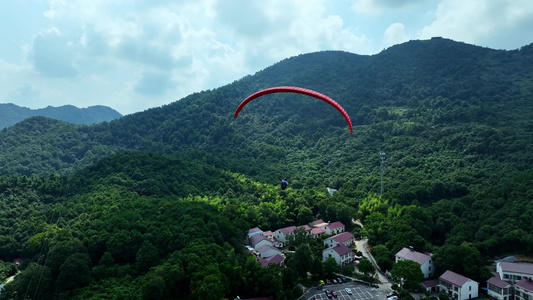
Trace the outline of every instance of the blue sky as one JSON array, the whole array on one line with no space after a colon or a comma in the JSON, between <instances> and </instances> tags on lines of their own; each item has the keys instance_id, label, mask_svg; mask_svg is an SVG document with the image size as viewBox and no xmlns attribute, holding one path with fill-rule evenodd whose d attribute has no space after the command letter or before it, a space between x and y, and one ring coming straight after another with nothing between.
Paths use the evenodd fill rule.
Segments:
<instances>
[{"instance_id":1,"label":"blue sky","mask_svg":"<svg viewBox=\"0 0 533 300\"><path fill-rule=\"evenodd\" d=\"M0 2L0 103L12 103L31 108L70 104L80 107L95 105L107 105L125 115L174 102L192 93L219 87L265 68L285 58L305 53L326 50L340 50L367 55L375 54L390 46L414 39L426 39L437 36L495 49L514 50L533 42L533 2L529 0L326 0L143 0L6 0Z\"/></svg>"}]
</instances>

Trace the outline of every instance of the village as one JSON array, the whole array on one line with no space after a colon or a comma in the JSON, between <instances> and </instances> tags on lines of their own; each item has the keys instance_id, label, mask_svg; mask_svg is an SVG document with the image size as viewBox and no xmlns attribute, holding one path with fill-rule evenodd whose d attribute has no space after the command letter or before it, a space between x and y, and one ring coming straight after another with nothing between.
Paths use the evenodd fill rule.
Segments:
<instances>
[{"instance_id":1,"label":"village","mask_svg":"<svg viewBox=\"0 0 533 300\"><path fill-rule=\"evenodd\" d=\"M489 298L497 300L533 300L533 264L522 261L514 257L509 257L495 262L492 268L493 277L483 283L478 282L449 270L439 275L435 273L435 266L432 258L433 254L419 252L411 247L405 247L395 254L395 262L406 260L414 261L420 265L420 269L424 275L424 281L420 282L420 291L410 293L416 299L422 299L429 295L439 295L446 294L449 299L462 300L480 298ZM345 225L341 222L326 222L321 219L302 226L292 226L270 231L264 231L257 227L249 229L245 246L262 266L276 264L283 267L286 253L291 239L297 230L304 233L309 239L315 239L325 235L322 262L333 257L339 266L358 263L362 256L357 256L357 240L352 233L345 231ZM391 282L390 273L384 274L375 263L369 251L361 251L361 254L369 258L374 263L380 283L380 288L384 289L384 293L389 300L395 300L399 298L396 293L392 293L390 288L393 284L401 287L402 282ZM366 243L360 243L359 247L366 247Z\"/></svg>"}]
</instances>

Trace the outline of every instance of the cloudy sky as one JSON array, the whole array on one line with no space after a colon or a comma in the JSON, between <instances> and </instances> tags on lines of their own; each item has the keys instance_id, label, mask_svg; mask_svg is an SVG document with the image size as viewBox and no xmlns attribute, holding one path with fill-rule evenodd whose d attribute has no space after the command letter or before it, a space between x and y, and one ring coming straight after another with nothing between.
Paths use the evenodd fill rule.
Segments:
<instances>
[{"instance_id":1,"label":"cloudy sky","mask_svg":"<svg viewBox=\"0 0 533 300\"><path fill-rule=\"evenodd\" d=\"M220 87L249 74L253 74L285 58L300 54L324 50L340 50L367 55L375 54L390 46L413 39L425 39L438 36L490 48L512 50L533 42L533 0L252 0L1 0L0 5L0 103L12 103L31 108L70 104L80 107L95 105L107 105L125 115L170 103L195 92Z\"/></svg>"}]
</instances>

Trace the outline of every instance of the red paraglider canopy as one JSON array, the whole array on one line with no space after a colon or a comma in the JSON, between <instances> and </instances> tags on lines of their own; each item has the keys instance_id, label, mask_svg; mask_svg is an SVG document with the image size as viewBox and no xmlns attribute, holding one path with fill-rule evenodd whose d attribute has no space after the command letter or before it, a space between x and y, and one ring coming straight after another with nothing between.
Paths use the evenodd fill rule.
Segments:
<instances>
[{"instance_id":1,"label":"red paraglider canopy","mask_svg":"<svg viewBox=\"0 0 533 300\"><path fill-rule=\"evenodd\" d=\"M236 118L244 106L251 101L256 98L272 93L289 92L302 94L314 97L322 100L328 103L333 106L343 115L347 122L350 130L350 135L353 130L351 121L346 111L336 102L330 98L325 95L315 91L303 88L287 86L279 86L265 89L257 92L249 96L244 100L240 104L235 111L234 118Z\"/></svg>"}]
</instances>

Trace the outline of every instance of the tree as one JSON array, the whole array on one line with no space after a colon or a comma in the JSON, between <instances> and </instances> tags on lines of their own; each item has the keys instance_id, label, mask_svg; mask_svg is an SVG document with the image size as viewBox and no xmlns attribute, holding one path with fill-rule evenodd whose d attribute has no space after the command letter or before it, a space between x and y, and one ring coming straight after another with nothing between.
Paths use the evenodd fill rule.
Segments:
<instances>
[{"instance_id":1,"label":"tree","mask_svg":"<svg viewBox=\"0 0 533 300\"><path fill-rule=\"evenodd\" d=\"M313 222L313 216L311 208L310 208L307 206L301 205L298 209L298 213L297 217L299 225L300 224L306 224L311 222L312 220Z\"/></svg>"},{"instance_id":2,"label":"tree","mask_svg":"<svg viewBox=\"0 0 533 300\"><path fill-rule=\"evenodd\" d=\"M312 275L316 278L323 278L324 276L325 271L324 270L324 265L322 262L321 258L317 257L316 256L313 260L313 263L311 271Z\"/></svg>"},{"instance_id":3,"label":"tree","mask_svg":"<svg viewBox=\"0 0 533 300\"><path fill-rule=\"evenodd\" d=\"M403 287L410 289L414 289L418 287L420 283L424 280L424 275L420 267L420 264L414 261L408 260L401 260L394 264L392 269L390 273L393 279L397 282L403 282Z\"/></svg>"},{"instance_id":4,"label":"tree","mask_svg":"<svg viewBox=\"0 0 533 300\"><path fill-rule=\"evenodd\" d=\"M16 292L17 297L15 299L23 300L27 297L34 299L41 299L45 300L52 299L53 291L53 282L52 275L48 267L36 264L37 263L31 263L26 269L16 276L13 282L13 291ZM39 278L39 280L35 280L35 278Z\"/></svg>"},{"instance_id":5,"label":"tree","mask_svg":"<svg viewBox=\"0 0 533 300\"><path fill-rule=\"evenodd\" d=\"M221 279L222 275L218 273L219 274L210 274L204 277L204 278L193 284L191 284L191 292L193 296L197 299L203 300L218 299L222 298L225 293L224 286Z\"/></svg>"},{"instance_id":6,"label":"tree","mask_svg":"<svg viewBox=\"0 0 533 300\"><path fill-rule=\"evenodd\" d=\"M491 277L490 271L487 267L486 263L478 249L469 243L464 243L459 246L453 245L447 245L443 246L436 251L433 257L437 273L444 273L447 269L477 281L482 282Z\"/></svg>"},{"instance_id":7,"label":"tree","mask_svg":"<svg viewBox=\"0 0 533 300\"><path fill-rule=\"evenodd\" d=\"M88 254L80 253L75 253L69 256L68 256L64 263L60 266L60 272L56 284L58 290L63 291L70 290L87 285L91 280L90 264L91 264L90 258Z\"/></svg>"},{"instance_id":8,"label":"tree","mask_svg":"<svg viewBox=\"0 0 533 300\"><path fill-rule=\"evenodd\" d=\"M390 253L387 247L383 245L377 245L372 248L371 252L377 264L380 268L382 270L391 270L393 263Z\"/></svg>"},{"instance_id":9,"label":"tree","mask_svg":"<svg viewBox=\"0 0 533 300\"><path fill-rule=\"evenodd\" d=\"M327 258L324 263L324 270L325 274L327 277L331 277L335 275L336 272L337 274L339 270L339 266L334 258L330 257L331 258Z\"/></svg>"},{"instance_id":10,"label":"tree","mask_svg":"<svg viewBox=\"0 0 533 300\"><path fill-rule=\"evenodd\" d=\"M158 264L158 249L149 241L145 240L136 255L136 262L137 266L141 272L147 271L149 268Z\"/></svg>"},{"instance_id":11,"label":"tree","mask_svg":"<svg viewBox=\"0 0 533 300\"><path fill-rule=\"evenodd\" d=\"M102 256L99 262L99 265L107 267L109 267L113 265L115 261L111 253L106 251Z\"/></svg>"},{"instance_id":12,"label":"tree","mask_svg":"<svg viewBox=\"0 0 533 300\"><path fill-rule=\"evenodd\" d=\"M364 274L365 275L369 275L374 273L375 271L374 267L371 261L368 259L364 257L362 257L357 265L358 270Z\"/></svg>"},{"instance_id":13,"label":"tree","mask_svg":"<svg viewBox=\"0 0 533 300\"><path fill-rule=\"evenodd\" d=\"M306 273L311 271L313 266L313 255L310 248L308 244L301 244L298 248L293 255L291 255L287 263L287 265L294 269L299 273L300 277L304 277L308 274Z\"/></svg>"},{"instance_id":14,"label":"tree","mask_svg":"<svg viewBox=\"0 0 533 300\"><path fill-rule=\"evenodd\" d=\"M142 299L147 300L168 299L169 296L166 284L164 278L159 273L155 272L149 272L144 278L143 282L142 291Z\"/></svg>"},{"instance_id":15,"label":"tree","mask_svg":"<svg viewBox=\"0 0 533 300\"><path fill-rule=\"evenodd\" d=\"M293 232L293 234L288 235L287 238L287 244L291 245L292 246L298 247L303 244L307 244L309 239L308 234L303 226L299 227L297 227Z\"/></svg>"},{"instance_id":16,"label":"tree","mask_svg":"<svg viewBox=\"0 0 533 300\"><path fill-rule=\"evenodd\" d=\"M283 287L281 271L279 266L275 264L272 264L267 267L263 267L258 270L258 274L257 285L258 289L260 290L262 295L266 296L270 296L274 295L275 299L279 299L283 290Z\"/></svg>"}]
</instances>

